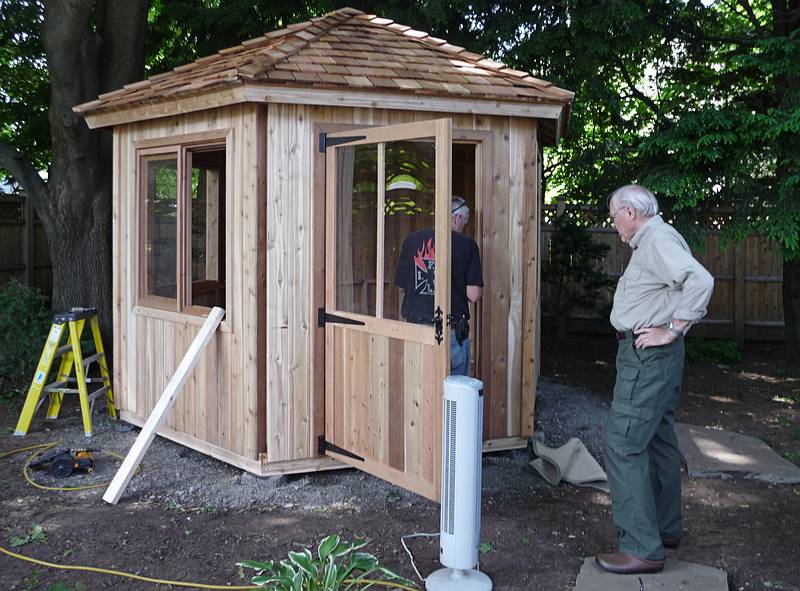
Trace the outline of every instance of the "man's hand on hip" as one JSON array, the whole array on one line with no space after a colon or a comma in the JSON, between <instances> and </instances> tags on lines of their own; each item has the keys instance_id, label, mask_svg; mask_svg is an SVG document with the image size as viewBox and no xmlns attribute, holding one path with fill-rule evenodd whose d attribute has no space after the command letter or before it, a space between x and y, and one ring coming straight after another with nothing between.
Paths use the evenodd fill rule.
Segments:
<instances>
[{"instance_id":1,"label":"man's hand on hip","mask_svg":"<svg viewBox=\"0 0 800 591\"><path fill-rule=\"evenodd\" d=\"M677 336L664 327L650 327L636 330L634 333L637 337L634 342L635 348L644 349L651 347L655 347L669 344L676 340Z\"/></svg>"}]
</instances>

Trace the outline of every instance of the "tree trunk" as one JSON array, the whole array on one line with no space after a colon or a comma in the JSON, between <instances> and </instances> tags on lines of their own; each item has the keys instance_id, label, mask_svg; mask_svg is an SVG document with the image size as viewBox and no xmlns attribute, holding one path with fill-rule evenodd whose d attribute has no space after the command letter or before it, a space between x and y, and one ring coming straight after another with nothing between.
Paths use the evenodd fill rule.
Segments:
<instances>
[{"instance_id":1,"label":"tree trunk","mask_svg":"<svg viewBox=\"0 0 800 591\"><path fill-rule=\"evenodd\" d=\"M53 265L53 308L58 311L74 306L93 306L98 308L104 340L110 344L112 333L111 194L112 172L112 152L110 132L89 130L84 120L71 110L76 105L94 99L101 93L118 88L143 76L145 28L148 0L107 0L94 3L83 0L46 0L42 33L52 88L49 113L53 155L46 191L34 203L48 237Z\"/></svg>"},{"instance_id":2,"label":"tree trunk","mask_svg":"<svg viewBox=\"0 0 800 591\"><path fill-rule=\"evenodd\" d=\"M795 363L800 362L800 255L796 249L794 257L784 262L783 271L783 295L785 352L788 360ZM800 139L796 133L787 131L777 137L776 148L778 165L776 170L777 184L785 191L792 191L789 179L792 175L797 174L797 158L800 153ZM800 0L775 0L772 5L773 27L773 36L791 39L800 31ZM787 110L796 106L800 100L800 76L787 72L776 77L775 87L778 107ZM784 195L784 199L796 201L800 196L796 194Z\"/></svg>"},{"instance_id":3,"label":"tree trunk","mask_svg":"<svg viewBox=\"0 0 800 591\"><path fill-rule=\"evenodd\" d=\"M784 262L783 269L783 306L785 326L785 348L787 360L796 364L800 363L800 257Z\"/></svg>"}]
</instances>

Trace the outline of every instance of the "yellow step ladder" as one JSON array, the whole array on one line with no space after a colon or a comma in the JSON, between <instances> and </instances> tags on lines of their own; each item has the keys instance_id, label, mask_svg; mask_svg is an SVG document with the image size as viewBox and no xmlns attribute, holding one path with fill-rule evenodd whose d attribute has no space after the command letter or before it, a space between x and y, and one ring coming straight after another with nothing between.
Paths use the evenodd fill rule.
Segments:
<instances>
[{"instance_id":1,"label":"yellow step ladder","mask_svg":"<svg viewBox=\"0 0 800 591\"><path fill-rule=\"evenodd\" d=\"M65 393L78 393L80 401L85 437L92 437L91 411L95 400L105 394L110 417L116 420L116 415L111 384L101 337L96 308L82 308L74 307L63 313L59 313L54 316L53 322L16 428L14 435L21 437L26 435L35 412L46 398L50 398L45 420L55 420L58 416ZM91 327L95 351L92 355L84 358L81 348L81 336L87 320ZM61 363L54 382L46 384L54 359L61 355ZM100 373L99 378L87 378L88 368L92 362L97 363ZM89 393L87 386L90 383L102 383L100 387ZM61 345L62 337L67 335L66 344ZM70 377L74 366L75 377ZM67 386L77 384L77 388Z\"/></svg>"}]
</instances>

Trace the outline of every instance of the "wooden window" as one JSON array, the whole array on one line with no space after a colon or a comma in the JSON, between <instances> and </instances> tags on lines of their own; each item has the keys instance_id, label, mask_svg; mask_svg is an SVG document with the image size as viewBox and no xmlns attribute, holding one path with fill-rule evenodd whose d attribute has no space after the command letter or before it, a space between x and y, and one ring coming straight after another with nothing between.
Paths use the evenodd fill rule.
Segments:
<instances>
[{"instance_id":1,"label":"wooden window","mask_svg":"<svg viewBox=\"0 0 800 591\"><path fill-rule=\"evenodd\" d=\"M226 267L225 262L225 220L226 152L225 145L195 145L189 144L147 148L139 151L140 175L140 217L138 271L138 304L146 306L175 311L204 313L210 306L225 306Z\"/></svg>"}]
</instances>

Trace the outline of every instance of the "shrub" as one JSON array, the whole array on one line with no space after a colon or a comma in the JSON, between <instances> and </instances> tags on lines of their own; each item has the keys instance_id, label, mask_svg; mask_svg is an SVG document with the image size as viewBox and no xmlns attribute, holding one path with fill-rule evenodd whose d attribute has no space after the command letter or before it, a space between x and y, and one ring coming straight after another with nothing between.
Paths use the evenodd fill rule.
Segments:
<instances>
[{"instance_id":1,"label":"shrub","mask_svg":"<svg viewBox=\"0 0 800 591\"><path fill-rule=\"evenodd\" d=\"M0 290L0 398L7 398L26 392L38 363L51 323L51 313L47 297L38 289L26 286L13 279Z\"/></svg>"},{"instance_id":2,"label":"shrub","mask_svg":"<svg viewBox=\"0 0 800 591\"><path fill-rule=\"evenodd\" d=\"M607 316L608 298L603 295L610 292L615 283L601 268L602 263L611 248L607 245L594 241L590 232L580 225L565 212L555 218L554 229L549 242L549 257L543 261L542 272L542 281L553 285L552 299L546 313L551 315L556 337L562 341L566 335L566 321L573 312L578 309L588 312L602 311Z\"/></svg>"},{"instance_id":3,"label":"shrub","mask_svg":"<svg viewBox=\"0 0 800 591\"><path fill-rule=\"evenodd\" d=\"M407 588L417 588L414 583L379 565L378 559L373 555L355 551L365 546L367 541L359 540L352 542L341 541L338 535L332 534L323 539L318 546L316 558L307 547L301 552L289 551L288 558L276 563L272 561L262 562L247 560L236 563L238 566L256 570L256 574L251 580L252 584L280 591L338 591L344 589L364 589L385 581L391 581Z\"/></svg>"},{"instance_id":4,"label":"shrub","mask_svg":"<svg viewBox=\"0 0 800 591\"><path fill-rule=\"evenodd\" d=\"M705 362L729 364L741 363L743 357L735 341L727 340L716 340L708 339L692 338L686 340L685 346L686 356L686 360L694 362Z\"/></svg>"}]
</instances>

